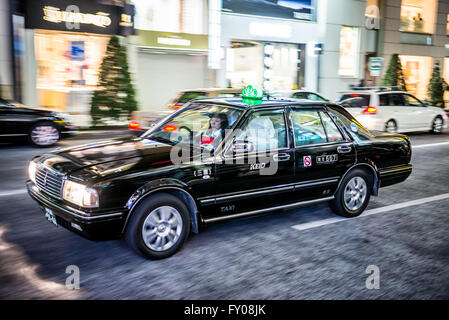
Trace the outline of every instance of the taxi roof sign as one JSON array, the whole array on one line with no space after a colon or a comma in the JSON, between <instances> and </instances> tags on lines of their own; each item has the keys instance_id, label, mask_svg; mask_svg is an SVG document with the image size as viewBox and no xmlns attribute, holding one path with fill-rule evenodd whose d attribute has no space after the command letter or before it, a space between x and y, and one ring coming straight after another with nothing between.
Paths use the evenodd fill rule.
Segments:
<instances>
[{"instance_id":1,"label":"taxi roof sign","mask_svg":"<svg viewBox=\"0 0 449 320\"><path fill-rule=\"evenodd\" d=\"M261 100L263 97L263 90L260 88L256 86L249 85L243 89L242 92L242 97L245 99L250 99Z\"/></svg>"}]
</instances>

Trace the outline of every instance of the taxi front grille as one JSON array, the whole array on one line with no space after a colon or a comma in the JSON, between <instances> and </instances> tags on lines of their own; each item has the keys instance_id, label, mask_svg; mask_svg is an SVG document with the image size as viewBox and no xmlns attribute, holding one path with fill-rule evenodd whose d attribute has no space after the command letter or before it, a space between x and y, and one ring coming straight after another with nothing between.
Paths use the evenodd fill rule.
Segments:
<instances>
[{"instance_id":1,"label":"taxi front grille","mask_svg":"<svg viewBox=\"0 0 449 320\"><path fill-rule=\"evenodd\" d=\"M37 169L36 174L36 184L40 190L49 195L58 199L61 199L62 186L63 180L63 175L54 172L44 167L42 167Z\"/></svg>"}]
</instances>

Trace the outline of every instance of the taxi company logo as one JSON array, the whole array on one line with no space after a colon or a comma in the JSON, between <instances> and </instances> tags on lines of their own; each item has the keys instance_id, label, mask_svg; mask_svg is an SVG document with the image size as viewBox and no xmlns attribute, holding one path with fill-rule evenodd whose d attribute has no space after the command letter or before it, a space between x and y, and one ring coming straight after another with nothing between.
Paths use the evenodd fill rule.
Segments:
<instances>
[{"instance_id":1,"label":"taxi company logo","mask_svg":"<svg viewBox=\"0 0 449 320\"><path fill-rule=\"evenodd\" d=\"M55 23L59 23L63 22L77 24L77 23L88 24L92 24L96 26L104 28L111 25L111 19L108 13L100 12L95 13L97 14L90 14L80 13L77 6L68 6L65 11L61 11L59 8L48 6L43 7L44 15L43 19L47 21Z\"/></svg>"},{"instance_id":2,"label":"taxi company logo","mask_svg":"<svg viewBox=\"0 0 449 320\"><path fill-rule=\"evenodd\" d=\"M304 167L308 167L312 166L312 157L310 156L305 156L304 155L303 160Z\"/></svg>"}]
</instances>

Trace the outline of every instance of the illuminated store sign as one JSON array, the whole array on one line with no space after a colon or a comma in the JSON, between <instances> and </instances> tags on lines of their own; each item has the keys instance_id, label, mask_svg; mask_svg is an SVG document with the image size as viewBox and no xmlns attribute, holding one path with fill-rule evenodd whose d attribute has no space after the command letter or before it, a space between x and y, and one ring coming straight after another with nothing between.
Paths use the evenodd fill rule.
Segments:
<instances>
[{"instance_id":1,"label":"illuminated store sign","mask_svg":"<svg viewBox=\"0 0 449 320\"><path fill-rule=\"evenodd\" d=\"M110 5L102 4L96 1L82 0L27 0L25 10L25 27L29 29L40 29L105 34L116 34L125 35L134 34L134 6L130 5Z\"/></svg>"},{"instance_id":2,"label":"illuminated store sign","mask_svg":"<svg viewBox=\"0 0 449 320\"><path fill-rule=\"evenodd\" d=\"M50 22L57 23L66 22L75 23L92 24L99 27L105 27L111 25L111 19L108 13L100 12L95 13L97 14L88 14L72 11L62 11L58 8L47 6L43 8L44 14L43 19Z\"/></svg>"}]
</instances>

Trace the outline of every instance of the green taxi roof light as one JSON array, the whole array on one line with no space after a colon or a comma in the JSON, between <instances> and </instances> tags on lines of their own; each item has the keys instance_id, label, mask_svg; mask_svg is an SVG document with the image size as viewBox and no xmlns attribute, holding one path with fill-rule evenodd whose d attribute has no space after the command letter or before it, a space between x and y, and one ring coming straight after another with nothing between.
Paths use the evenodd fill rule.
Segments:
<instances>
[{"instance_id":1,"label":"green taxi roof light","mask_svg":"<svg viewBox=\"0 0 449 320\"><path fill-rule=\"evenodd\" d=\"M249 85L243 89L242 92L242 97L245 99L252 99L261 100L263 97L263 90L260 88L256 86Z\"/></svg>"}]
</instances>

